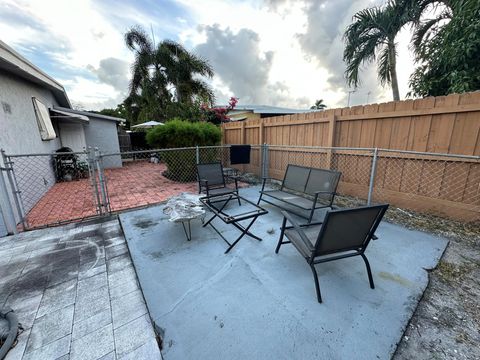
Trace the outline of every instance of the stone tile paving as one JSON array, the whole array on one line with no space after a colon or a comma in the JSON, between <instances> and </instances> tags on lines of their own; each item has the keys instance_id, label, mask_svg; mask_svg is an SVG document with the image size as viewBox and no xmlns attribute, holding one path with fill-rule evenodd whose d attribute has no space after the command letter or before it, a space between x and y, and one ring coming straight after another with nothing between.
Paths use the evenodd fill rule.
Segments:
<instances>
[{"instance_id":1,"label":"stone tile paving","mask_svg":"<svg viewBox=\"0 0 480 360\"><path fill-rule=\"evenodd\" d=\"M161 359L160 351L123 235L118 220L114 217L29 232L0 239L0 306L9 306L15 310L24 329L19 336L17 345L8 353L6 360L27 359L92 359Z\"/></svg>"}]
</instances>

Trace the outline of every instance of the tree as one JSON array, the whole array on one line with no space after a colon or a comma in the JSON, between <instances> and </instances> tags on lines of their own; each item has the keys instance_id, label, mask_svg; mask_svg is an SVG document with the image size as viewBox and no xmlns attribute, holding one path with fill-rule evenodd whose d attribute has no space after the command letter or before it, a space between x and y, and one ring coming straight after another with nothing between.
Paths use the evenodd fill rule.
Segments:
<instances>
[{"instance_id":1,"label":"tree","mask_svg":"<svg viewBox=\"0 0 480 360\"><path fill-rule=\"evenodd\" d=\"M378 70L378 77L382 85L391 84L394 100L400 100L396 67L396 48L395 37L400 31L411 19L405 10L406 6L403 2L396 2L392 1L381 7L367 8L355 14L353 18L354 22L348 26L344 36L346 45L344 50L343 59L347 63L347 68L345 73L348 85L352 85L356 87L360 84L359 72L361 65L377 60Z\"/></svg>"},{"instance_id":2,"label":"tree","mask_svg":"<svg viewBox=\"0 0 480 360\"><path fill-rule=\"evenodd\" d=\"M99 111L90 111L100 114L108 116L116 117L124 119L128 119L127 111L124 104L122 103L123 104L118 104L116 108L106 108Z\"/></svg>"},{"instance_id":3,"label":"tree","mask_svg":"<svg viewBox=\"0 0 480 360\"><path fill-rule=\"evenodd\" d=\"M203 121L210 122L217 125L223 123L231 121L227 114L235 108L238 102L238 98L232 96L229 101L227 106L225 107L220 106L210 107L206 104L202 104L200 108L201 112L201 120Z\"/></svg>"},{"instance_id":4,"label":"tree","mask_svg":"<svg viewBox=\"0 0 480 360\"><path fill-rule=\"evenodd\" d=\"M136 122L151 120L166 120L166 108L173 103L191 104L197 96L210 102L214 101L213 90L199 77L213 77L213 70L207 61L189 52L181 45L171 40L165 40L156 45L141 27L137 26L130 29L125 35L125 41L128 48L134 52L135 58L132 68L132 78L130 83L129 94L125 102L127 109L133 116Z\"/></svg>"},{"instance_id":5,"label":"tree","mask_svg":"<svg viewBox=\"0 0 480 360\"><path fill-rule=\"evenodd\" d=\"M411 21L413 24L414 31L412 41L413 48L417 56L421 53L422 45L434 36L445 21L450 20L453 16L453 10L451 6L452 0L446 0L440 1L438 0L403 0L403 11L407 11ZM432 10L438 11L435 17L423 19L425 16L429 16Z\"/></svg>"},{"instance_id":6,"label":"tree","mask_svg":"<svg viewBox=\"0 0 480 360\"><path fill-rule=\"evenodd\" d=\"M445 3L444 9L436 19L418 20L416 35L412 41L415 47L416 61L420 64L410 78L411 95L422 96L437 96L479 90L480 86L480 36L480 2L476 0L452 0ZM441 21L450 18L450 21ZM439 20L434 24L434 20Z\"/></svg>"},{"instance_id":7,"label":"tree","mask_svg":"<svg viewBox=\"0 0 480 360\"><path fill-rule=\"evenodd\" d=\"M316 100L314 105L310 107L310 109L315 110L324 110L327 106L327 105L323 103L323 99L318 99L320 100Z\"/></svg>"}]
</instances>

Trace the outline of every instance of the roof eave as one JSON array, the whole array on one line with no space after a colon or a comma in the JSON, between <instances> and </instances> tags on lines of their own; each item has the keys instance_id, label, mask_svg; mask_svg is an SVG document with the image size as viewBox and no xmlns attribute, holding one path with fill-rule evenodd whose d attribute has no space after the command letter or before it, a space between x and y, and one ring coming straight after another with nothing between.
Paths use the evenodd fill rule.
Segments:
<instances>
[{"instance_id":1,"label":"roof eave","mask_svg":"<svg viewBox=\"0 0 480 360\"><path fill-rule=\"evenodd\" d=\"M4 42L0 40L0 67L7 71L34 83L36 83L50 90L53 94L59 104L64 107L71 108L71 104L63 86L25 58Z\"/></svg>"}]
</instances>

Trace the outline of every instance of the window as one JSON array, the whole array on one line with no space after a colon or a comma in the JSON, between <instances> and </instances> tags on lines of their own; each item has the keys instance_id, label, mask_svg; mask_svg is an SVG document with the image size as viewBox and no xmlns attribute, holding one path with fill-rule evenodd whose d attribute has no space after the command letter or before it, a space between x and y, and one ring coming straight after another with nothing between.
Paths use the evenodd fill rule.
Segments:
<instances>
[{"instance_id":1,"label":"window","mask_svg":"<svg viewBox=\"0 0 480 360\"><path fill-rule=\"evenodd\" d=\"M48 108L40 101L37 98L33 97L32 100L35 111L37 122L42 140L46 141L47 140L51 140L56 138L56 134L51 121Z\"/></svg>"}]
</instances>

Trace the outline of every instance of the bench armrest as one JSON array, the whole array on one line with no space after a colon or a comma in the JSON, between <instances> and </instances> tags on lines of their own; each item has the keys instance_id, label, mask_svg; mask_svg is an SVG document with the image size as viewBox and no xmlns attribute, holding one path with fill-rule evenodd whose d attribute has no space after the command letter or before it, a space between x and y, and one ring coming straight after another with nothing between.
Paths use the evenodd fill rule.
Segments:
<instances>
[{"instance_id":1,"label":"bench armrest","mask_svg":"<svg viewBox=\"0 0 480 360\"><path fill-rule=\"evenodd\" d=\"M330 192L332 191L316 191L314 197L314 207L318 200L318 196L321 194L328 194L332 195L330 201L329 205L330 207L332 206L335 195L337 194L336 191Z\"/></svg>"},{"instance_id":2,"label":"bench armrest","mask_svg":"<svg viewBox=\"0 0 480 360\"><path fill-rule=\"evenodd\" d=\"M261 190L263 193L265 185L267 180L269 179L273 179L270 177L262 177L262 186Z\"/></svg>"},{"instance_id":3,"label":"bench armrest","mask_svg":"<svg viewBox=\"0 0 480 360\"><path fill-rule=\"evenodd\" d=\"M314 194L319 194L326 193L331 194L335 192L330 191L315 191Z\"/></svg>"}]
</instances>

